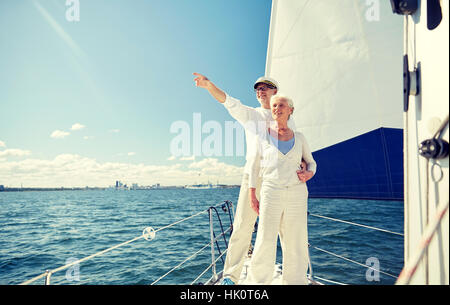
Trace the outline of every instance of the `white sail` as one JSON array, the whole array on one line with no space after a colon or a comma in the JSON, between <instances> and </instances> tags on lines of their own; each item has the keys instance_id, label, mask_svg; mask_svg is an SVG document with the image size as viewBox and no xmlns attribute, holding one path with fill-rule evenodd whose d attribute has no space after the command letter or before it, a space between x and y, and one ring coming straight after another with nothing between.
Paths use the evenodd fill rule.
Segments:
<instances>
[{"instance_id":1,"label":"white sail","mask_svg":"<svg viewBox=\"0 0 450 305\"><path fill-rule=\"evenodd\" d=\"M341 0L273 0L266 70L266 74L277 80L283 93L292 97L295 103L294 118L297 129L304 133L313 151L318 150L368 132L381 127L402 128L402 33L403 29L402 20L392 14L389 1Z\"/></svg>"},{"instance_id":2,"label":"white sail","mask_svg":"<svg viewBox=\"0 0 450 305\"><path fill-rule=\"evenodd\" d=\"M273 0L266 67L266 75L278 80L281 92L293 98L295 109L293 115L296 129L304 134L319 165L318 172L309 185L310 197L361 198L403 200L402 109L402 83L403 21L393 14L389 1L366 0Z\"/></svg>"}]
</instances>

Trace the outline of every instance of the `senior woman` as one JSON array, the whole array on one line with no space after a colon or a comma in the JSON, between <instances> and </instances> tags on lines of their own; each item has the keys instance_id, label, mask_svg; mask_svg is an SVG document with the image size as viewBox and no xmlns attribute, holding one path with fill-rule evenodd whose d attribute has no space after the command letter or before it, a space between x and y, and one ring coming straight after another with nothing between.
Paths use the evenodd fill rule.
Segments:
<instances>
[{"instance_id":1,"label":"senior woman","mask_svg":"<svg viewBox=\"0 0 450 305\"><path fill-rule=\"evenodd\" d=\"M276 258L277 238L279 233L283 255L282 284L307 284L308 253L307 206L308 190L305 182L314 176L316 169L316 164L305 138L302 133L294 131L287 127L287 122L294 109L292 100L286 96L274 95L270 101L271 112L274 122L259 136L260 144L259 154L252 163L252 170L249 177L250 199L253 208L259 215L259 226L249 272L249 282L253 284L270 284L272 280ZM256 183L258 175L262 177L262 183L259 202L256 196ZM302 157L307 165L306 170L300 171Z\"/></svg>"}]
</instances>

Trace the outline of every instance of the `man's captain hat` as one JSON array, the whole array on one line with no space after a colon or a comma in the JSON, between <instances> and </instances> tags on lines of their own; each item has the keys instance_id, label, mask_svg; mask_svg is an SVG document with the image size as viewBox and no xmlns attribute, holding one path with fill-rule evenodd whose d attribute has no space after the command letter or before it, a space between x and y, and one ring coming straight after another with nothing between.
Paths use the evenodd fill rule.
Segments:
<instances>
[{"instance_id":1,"label":"man's captain hat","mask_svg":"<svg viewBox=\"0 0 450 305\"><path fill-rule=\"evenodd\" d=\"M272 78L264 76L258 78L255 83L254 85L254 89L256 89L257 85L261 83L263 83L271 87L273 87L273 89L275 89L279 90L279 87L277 82Z\"/></svg>"}]
</instances>

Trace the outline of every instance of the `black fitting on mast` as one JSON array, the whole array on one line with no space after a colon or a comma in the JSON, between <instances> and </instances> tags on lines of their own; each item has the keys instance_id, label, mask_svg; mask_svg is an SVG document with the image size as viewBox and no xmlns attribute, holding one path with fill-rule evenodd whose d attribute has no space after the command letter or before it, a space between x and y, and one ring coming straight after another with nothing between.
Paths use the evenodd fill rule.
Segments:
<instances>
[{"instance_id":1,"label":"black fitting on mast","mask_svg":"<svg viewBox=\"0 0 450 305\"><path fill-rule=\"evenodd\" d=\"M420 92L420 67L416 68L413 72L409 70L408 55L404 55L403 62L403 82L404 108L404 112L407 112L409 108L409 99L410 95L417 96Z\"/></svg>"},{"instance_id":2,"label":"black fitting on mast","mask_svg":"<svg viewBox=\"0 0 450 305\"><path fill-rule=\"evenodd\" d=\"M418 8L418 0L391 0L391 4L393 12L393 13L401 15L411 15L415 13Z\"/></svg>"}]
</instances>

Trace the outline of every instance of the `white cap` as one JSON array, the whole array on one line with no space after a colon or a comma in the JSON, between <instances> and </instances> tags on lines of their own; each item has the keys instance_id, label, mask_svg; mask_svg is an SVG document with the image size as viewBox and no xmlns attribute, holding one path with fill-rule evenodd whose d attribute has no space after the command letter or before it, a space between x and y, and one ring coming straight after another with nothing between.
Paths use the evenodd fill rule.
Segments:
<instances>
[{"instance_id":1,"label":"white cap","mask_svg":"<svg viewBox=\"0 0 450 305\"><path fill-rule=\"evenodd\" d=\"M254 89L256 89L256 88L259 83L263 83L274 87L279 90L279 88L278 84L274 79L269 77L264 76L257 79L254 85Z\"/></svg>"}]
</instances>

